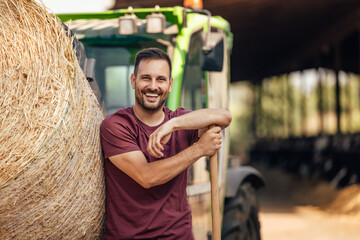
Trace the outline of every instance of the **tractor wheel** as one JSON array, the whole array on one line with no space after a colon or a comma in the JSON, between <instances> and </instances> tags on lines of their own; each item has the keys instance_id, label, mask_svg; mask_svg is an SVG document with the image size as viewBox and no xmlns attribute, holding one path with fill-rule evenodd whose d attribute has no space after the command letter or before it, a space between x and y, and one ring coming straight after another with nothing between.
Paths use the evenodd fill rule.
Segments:
<instances>
[{"instance_id":1,"label":"tractor wheel","mask_svg":"<svg viewBox=\"0 0 360 240\"><path fill-rule=\"evenodd\" d=\"M240 186L236 196L233 198L229 198L225 199L225 206L223 219L222 236L222 240L260 240L260 224L258 218L258 202L255 189L250 183L246 182Z\"/></svg>"}]
</instances>

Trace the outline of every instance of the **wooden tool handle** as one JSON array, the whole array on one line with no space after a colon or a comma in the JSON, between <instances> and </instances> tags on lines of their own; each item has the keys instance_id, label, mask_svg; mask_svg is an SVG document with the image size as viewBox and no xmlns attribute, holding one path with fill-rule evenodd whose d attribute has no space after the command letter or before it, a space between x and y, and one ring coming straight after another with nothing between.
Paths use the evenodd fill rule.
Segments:
<instances>
[{"instance_id":1,"label":"wooden tool handle","mask_svg":"<svg viewBox=\"0 0 360 240\"><path fill-rule=\"evenodd\" d=\"M210 157L210 170L211 192L211 201L212 223L212 239L215 240L219 240L221 239L220 218L221 220L220 213L220 202L219 198L218 177L218 168L217 153L214 154L214 155ZM209 128L216 126L214 125Z\"/></svg>"}]
</instances>

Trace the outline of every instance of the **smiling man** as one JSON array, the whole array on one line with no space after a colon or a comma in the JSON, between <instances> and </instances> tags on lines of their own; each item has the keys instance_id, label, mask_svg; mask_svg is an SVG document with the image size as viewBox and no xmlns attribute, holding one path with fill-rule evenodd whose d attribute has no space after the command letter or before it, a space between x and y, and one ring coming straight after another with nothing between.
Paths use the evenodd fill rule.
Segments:
<instances>
[{"instance_id":1,"label":"smiling man","mask_svg":"<svg viewBox=\"0 0 360 240\"><path fill-rule=\"evenodd\" d=\"M221 129L227 127L231 121L231 114L225 109L203 109L195 111L189 111L180 107L174 112L163 106L172 88L171 62L167 54L155 48L141 50L136 56L134 73L130 77L132 87L135 91L135 106L121 109L105 118L101 126L101 138L105 161L106 192L107 196L106 205L107 213L105 239L193 239L191 217L191 213L186 194L187 180L187 168L201 157L213 155L221 146ZM207 127L214 124L218 126L210 129Z\"/></svg>"}]
</instances>

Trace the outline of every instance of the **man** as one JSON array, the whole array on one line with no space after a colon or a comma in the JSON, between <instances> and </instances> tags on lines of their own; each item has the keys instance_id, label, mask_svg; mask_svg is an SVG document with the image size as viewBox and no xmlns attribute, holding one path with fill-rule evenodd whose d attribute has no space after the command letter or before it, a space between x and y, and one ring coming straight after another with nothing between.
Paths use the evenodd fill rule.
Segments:
<instances>
[{"instance_id":1,"label":"man","mask_svg":"<svg viewBox=\"0 0 360 240\"><path fill-rule=\"evenodd\" d=\"M191 228L191 214L186 194L187 180L187 168L202 156L211 156L221 147L221 129L227 127L231 121L231 116L228 111L221 109L204 109L191 112L180 107L175 111L170 111L164 104L171 90L173 81L171 77L171 63L167 54L155 48L141 50L136 56L134 73L130 77L136 100L134 106L119 110L105 119L101 126L101 137L105 160L105 174L107 186L107 213L105 239L193 239ZM213 124L219 126L209 129L207 127Z\"/></svg>"}]
</instances>

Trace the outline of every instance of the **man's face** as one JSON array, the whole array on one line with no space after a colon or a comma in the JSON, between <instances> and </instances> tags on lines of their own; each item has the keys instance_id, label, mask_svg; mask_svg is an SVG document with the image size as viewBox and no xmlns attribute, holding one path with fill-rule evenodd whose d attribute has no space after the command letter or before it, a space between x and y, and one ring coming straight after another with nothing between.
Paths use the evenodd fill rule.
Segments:
<instances>
[{"instance_id":1,"label":"man's face","mask_svg":"<svg viewBox=\"0 0 360 240\"><path fill-rule=\"evenodd\" d=\"M133 73L131 76L131 81L132 87L135 91L136 103L140 106L146 111L153 112L163 107L164 103L168 96L171 91L173 81L170 75L170 70L168 64L166 60L152 59L140 60L138 68L137 77Z\"/></svg>"}]
</instances>

